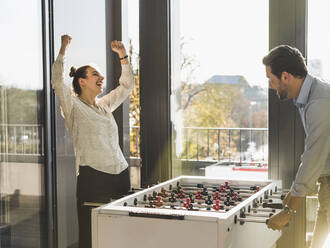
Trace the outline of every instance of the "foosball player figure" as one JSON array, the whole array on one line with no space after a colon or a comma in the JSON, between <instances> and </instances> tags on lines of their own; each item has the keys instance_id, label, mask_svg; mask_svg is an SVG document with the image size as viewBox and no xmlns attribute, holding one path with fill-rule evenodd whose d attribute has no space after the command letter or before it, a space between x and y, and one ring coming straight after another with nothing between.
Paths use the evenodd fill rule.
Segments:
<instances>
[{"instance_id":1,"label":"foosball player figure","mask_svg":"<svg viewBox=\"0 0 330 248\"><path fill-rule=\"evenodd\" d=\"M191 204L191 201L189 197L188 199L187 197L186 202L183 203L183 206L187 209L189 209Z\"/></svg>"},{"instance_id":2,"label":"foosball player figure","mask_svg":"<svg viewBox=\"0 0 330 248\"><path fill-rule=\"evenodd\" d=\"M215 205L213 205L213 209L217 211L220 210L221 206L220 205L220 200L216 200L215 203Z\"/></svg>"},{"instance_id":3,"label":"foosball player figure","mask_svg":"<svg viewBox=\"0 0 330 248\"><path fill-rule=\"evenodd\" d=\"M193 194L189 194L189 196L191 203L195 203L194 202Z\"/></svg>"},{"instance_id":4,"label":"foosball player figure","mask_svg":"<svg viewBox=\"0 0 330 248\"><path fill-rule=\"evenodd\" d=\"M172 191L171 196L169 199L169 202L173 203L177 201L176 200L175 195Z\"/></svg>"},{"instance_id":5,"label":"foosball player figure","mask_svg":"<svg viewBox=\"0 0 330 248\"><path fill-rule=\"evenodd\" d=\"M157 200L153 203L158 207L159 207L163 206L163 202L164 203L161 196L157 196Z\"/></svg>"},{"instance_id":6,"label":"foosball player figure","mask_svg":"<svg viewBox=\"0 0 330 248\"><path fill-rule=\"evenodd\" d=\"M232 200L237 201L239 201L238 193L236 192L234 192L232 198Z\"/></svg>"},{"instance_id":7,"label":"foosball player figure","mask_svg":"<svg viewBox=\"0 0 330 248\"><path fill-rule=\"evenodd\" d=\"M202 198L203 200L203 196L200 189L199 191L198 189L197 194L195 197L195 199L201 200Z\"/></svg>"},{"instance_id":8,"label":"foosball player figure","mask_svg":"<svg viewBox=\"0 0 330 248\"><path fill-rule=\"evenodd\" d=\"M229 191L228 193L227 191L227 196L233 197L232 196L234 195L235 191L234 190L230 188Z\"/></svg>"},{"instance_id":9,"label":"foosball player figure","mask_svg":"<svg viewBox=\"0 0 330 248\"><path fill-rule=\"evenodd\" d=\"M204 185L202 184L197 184L197 188L204 188Z\"/></svg>"},{"instance_id":10,"label":"foosball player figure","mask_svg":"<svg viewBox=\"0 0 330 248\"><path fill-rule=\"evenodd\" d=\"M213 195L213 200L221 200L221 198L219 192L220 191L216 191L214 197Z\"/></svg>"},{"instance_id":11,"label":"foosball player figure","mask_svg":"<svg viewBox=\"0 0 330 248\"><path fill-rule=\"evenodd\" d=\"M211 199L211 195L208 195L208 199L204 202L208 205L212 205L213 203L213 201Z\"/></svg>"},{"instance_id":12,"label":"foosball player figure","mask_svg":"<svg viewBox=\"0 0 330 248\"><path fill-rule=\"evenodd\" d=\"M183 189L180 189L180 190L178 194L178 198L182 199L185 198L186 198L186 196Z\"/></svg>"},{"instance_id":13,"label":"foosball player figure","mask_svg":"<svg viewBox=\"0 0 330 248\"><path fill-rule=\"evenodd\" d=\"M207 196L208 194L207 188L205 186L203 189L202 195Z\"/></svg>"},{"instance_id":14,"label":"foosball player figure","mask_svg":"<svg viewBox=\"0 0 330 248\"><path fill-rule=\"evenodd\" d=\"M152 201L153 199L152 195L150 193L148 196L148 201Z\"/></svg>"},{"instance_id":15,"label":"foosball player figure","mask_svg":"<svg viewBox=\"0 0 330 248\"><path fill-rule=\"evenodd\" d=\"M168 195L166 189L162 187L160 195L163 197L168 197Z\"/></svg>"},{"instance_id":16,"label":"foosball player figure","mask_svg":"<svg viewBox=\"0 0 330 248\"><path fill-rule=\"evenodd\" d=\"M260 187L258 186L253 186L249 188L251 189L249 190L253 190L254 192L255 193L259 191Z\"/></svg>"},{"instance_id":17,"label":"foosball player figure","mask_svg":"<svg viewBox=\"0 0 330 248\"><path fill-rule=\"evenodd\" d=\"M231 204L231 200L229 196L227 196L225 201L224 202L225 207L226 206L230 206Z\"/></svg>"},{"instance_id":18,"label":"foosball player figure","mask_svg":"<svg viewBox=\"0 0 330 248\"><path fill-rule=\"evenodd\" d=\"M219 188L219 192L224 193L226 193L226 189L224 185L221 185Z\"/></svg>"},{"instance_id":19,"label":"foosball player figure","mask_svg":"<svg viewBox=\"0 0 330 248\"><path fill-rule=\"evenodd\" d=\"M155 208L154 201L149 201L149 205L146 205L147 208Z\"/></svg>"}]
</instances>

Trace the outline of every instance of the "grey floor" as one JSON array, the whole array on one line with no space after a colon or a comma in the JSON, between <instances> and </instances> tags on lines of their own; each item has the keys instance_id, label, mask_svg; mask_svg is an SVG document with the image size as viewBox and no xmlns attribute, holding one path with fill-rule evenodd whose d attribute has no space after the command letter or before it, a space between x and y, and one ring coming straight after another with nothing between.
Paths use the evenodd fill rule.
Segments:
<instances>
[{"instance_id":1,"label":"grey floor","mask_svg":"<svg viewBox=\"0 0 330 248\"><path fill-rule=\"evenodd\" d=\"M4 227L0 235L0 248L47 248L48 244L47 231L47 215L43 207L39 203L41 201L36 202L34 199L25 198L10 204L6 204L6 211L2 211L2 219L6 220L6 224L0 224Z\"/></svg>"}]
</instances>

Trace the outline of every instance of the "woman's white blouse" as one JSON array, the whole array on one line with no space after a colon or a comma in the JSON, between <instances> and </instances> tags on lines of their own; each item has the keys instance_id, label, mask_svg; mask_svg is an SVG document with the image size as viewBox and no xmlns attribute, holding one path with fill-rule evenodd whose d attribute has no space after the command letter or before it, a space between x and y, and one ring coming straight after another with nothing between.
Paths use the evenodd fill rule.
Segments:
<instances>
[{"instance_id":1,"label":"woman's white blouse","mask_svg":"<svg viewBox=\"0 0 330 248\"><path fill-rule=\"evenodd\" d=\"M97 104L99 108L93 107L87 104L74 95L70 87L64 84L64 65L65 59L63 55L59 54L52 67L52 78L51 83L56 95L59 99L66 126L72 137L75 155L76 171L78 176L79 170L79 165L88 165L100 171L112 174L118 174L128 167L127 161L125 159L119 146L118 133L118 128L112 113L129 95L134 87L134 79L132 69L130 64L122 64L122 73L119 80L120 85L108 94L98 99Z\"/></svg>"}]
</instances>

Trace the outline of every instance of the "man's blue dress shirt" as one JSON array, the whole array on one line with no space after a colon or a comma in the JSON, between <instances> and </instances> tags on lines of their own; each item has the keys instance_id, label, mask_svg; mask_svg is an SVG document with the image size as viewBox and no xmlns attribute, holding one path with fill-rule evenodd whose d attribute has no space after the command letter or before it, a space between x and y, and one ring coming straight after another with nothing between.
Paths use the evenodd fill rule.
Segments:
<instances>
[{"instance_id":1,"label":"man's blue dress shirt","mask_svg":"<svg viewBox=\"0 0 330 248\"><path fill-rule=\"evenodd\" d=\"M320 176L330 175L330 92L330 85L311 75L307 74L300 91L298 97L294 100L294 104L298 107L306 135L305 142L305 150L301 157L301 163L291 188L291 193L293 196L302 197L314 193L316 188L316 182Z\"/></svg>"}]
</instances>

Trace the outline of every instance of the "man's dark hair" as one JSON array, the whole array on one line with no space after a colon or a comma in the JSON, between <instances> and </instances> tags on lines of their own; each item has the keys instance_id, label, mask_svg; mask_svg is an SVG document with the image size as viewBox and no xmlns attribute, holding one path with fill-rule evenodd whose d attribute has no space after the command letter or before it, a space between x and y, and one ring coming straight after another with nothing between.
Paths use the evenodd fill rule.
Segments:
<instances>
[{"instance_id":1,"label":"man's dark hair","mask_svg":"<svg viewBox=\"0 0 330 248\"><path fill-rule=\"evenodd\" d=\"M281 78L281 76L284 71L291 74L295 77L302 78L306 77L307 73L307 69L305 59L297 48L294 48L287 45L281 45L272 49L263 59L263 65L271 67L271 72L279 78Z\"/></svg>"}]
</instances>

